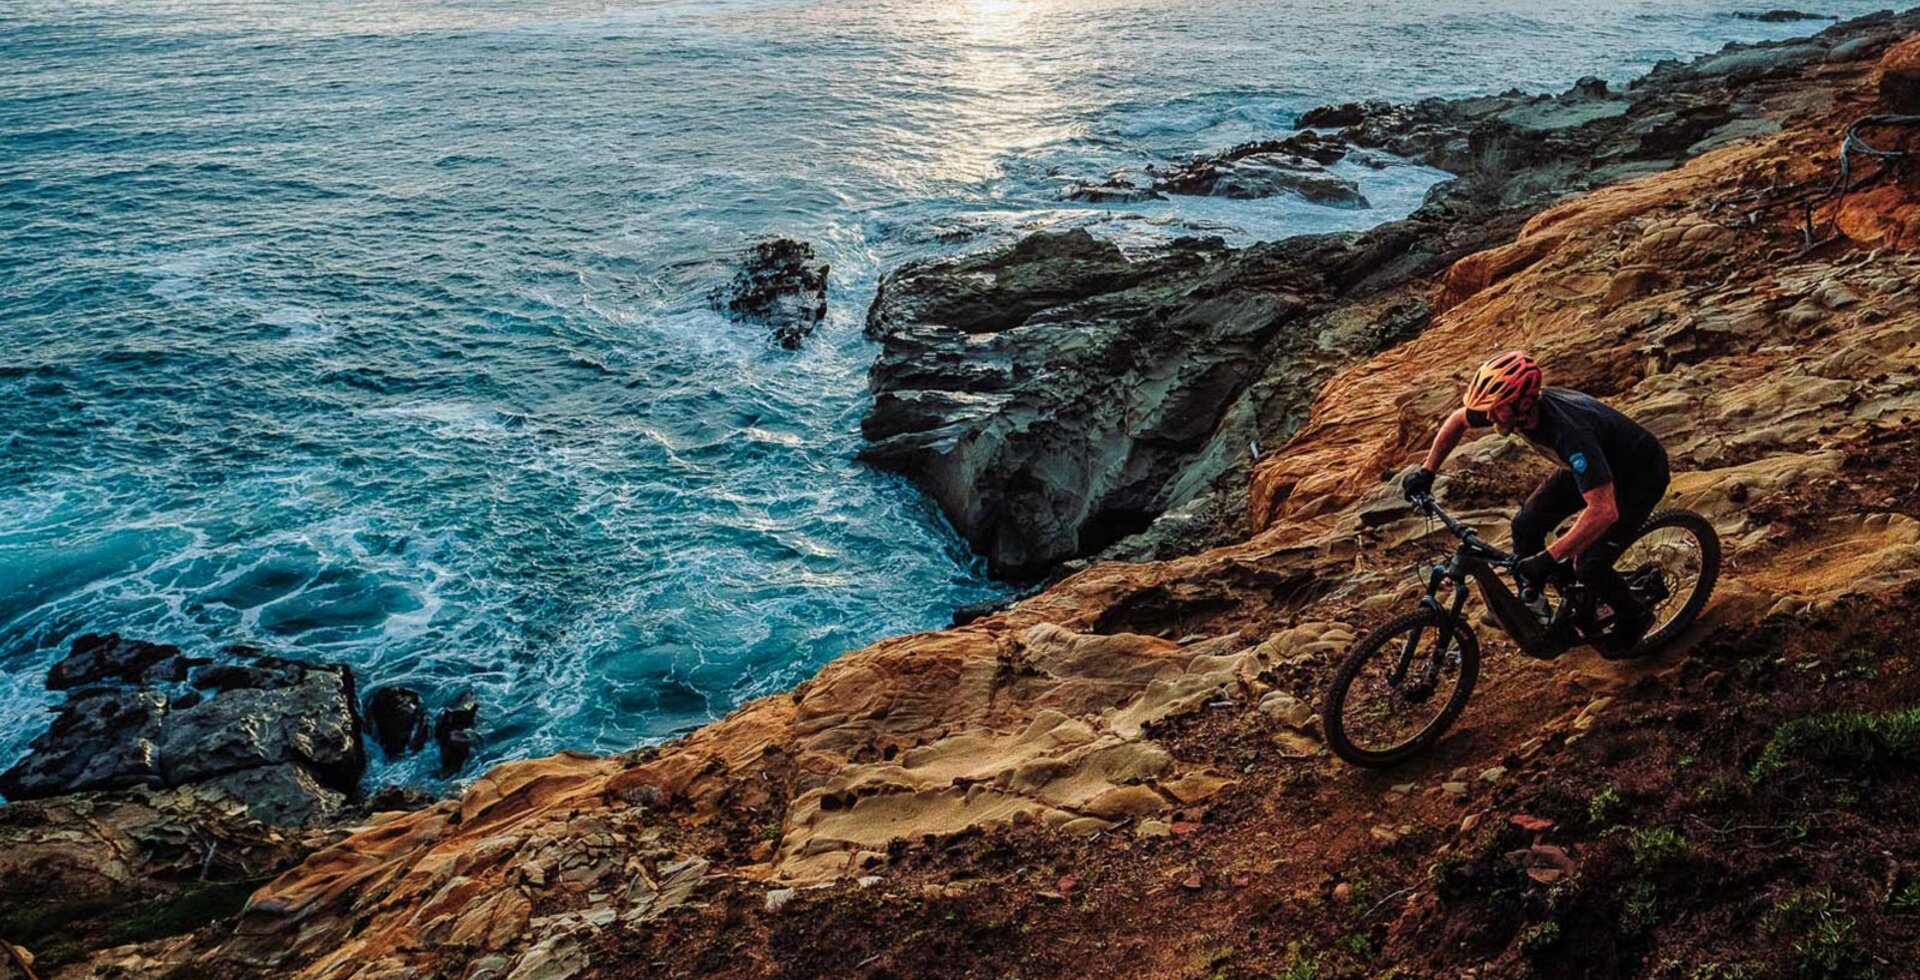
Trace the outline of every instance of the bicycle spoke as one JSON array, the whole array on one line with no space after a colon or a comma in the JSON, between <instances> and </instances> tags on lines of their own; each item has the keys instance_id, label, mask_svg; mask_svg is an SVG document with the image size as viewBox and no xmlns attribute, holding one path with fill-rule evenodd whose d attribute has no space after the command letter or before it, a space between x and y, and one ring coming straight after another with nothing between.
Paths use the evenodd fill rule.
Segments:
<instances>
[{"instance_id":1,"label":"bicycle spoke","mask_svg":"<svg viewBox=\"0 0 1920 980\"><path fill-rule=\"evenodd\" d=\"M1348 691L1341 724L1353 745L1366 751L1387 751L1418 737L1439 719L1450 699L1459 674L1457 659L1439 649L1439 629L1419 625L1392 642L1384 643L1363 667Z\"/></svg>"}]
</instances>

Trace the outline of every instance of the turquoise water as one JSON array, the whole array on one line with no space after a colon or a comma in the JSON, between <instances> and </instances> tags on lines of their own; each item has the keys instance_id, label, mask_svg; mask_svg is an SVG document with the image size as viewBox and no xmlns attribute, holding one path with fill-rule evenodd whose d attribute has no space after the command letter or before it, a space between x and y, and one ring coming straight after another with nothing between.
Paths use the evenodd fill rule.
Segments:
<instances>
[{"instance_id":1,"label":"turquoise water","mask_svg":"<svg viewBox=\"0 0 1920 980\"><path fill-rule=\"evenodd\" d=\"M1111 209L1057 203L1066 182L1271 133L1305 107L1331 100L1561 87L1590 72L1622 80L1663 58L1813 29L1730 19L1738 3L1295 2L907 0L873 2L258 2L10 0L0 6L0 748L2 766L45 726L42 671L74 633L108 629L201 647L238 642L354 664L366 682L410 682L435 705L470 690L484 703L482 763L562 749L621 750L718 716L743 699L791 687L831 656L884 635L942 625L955 605L1001 593L915 491L854 463L870 348L858 328L878 274L908 259L971 248L1037 227L1083 222L1130 245L1198 229L1242 240L1366 225L1406 212L1439 175L1415 166L1353 171L1377 208L1353 213L1288 202L1182 201ZM833 265L830 321L804 351L784 352L705 306L739 249L774 233L809 239ZM422 779L418 761L384 768L379 778ZM1849 15L1873 4L1822 4Z\"/></svg>"}]
</instances>

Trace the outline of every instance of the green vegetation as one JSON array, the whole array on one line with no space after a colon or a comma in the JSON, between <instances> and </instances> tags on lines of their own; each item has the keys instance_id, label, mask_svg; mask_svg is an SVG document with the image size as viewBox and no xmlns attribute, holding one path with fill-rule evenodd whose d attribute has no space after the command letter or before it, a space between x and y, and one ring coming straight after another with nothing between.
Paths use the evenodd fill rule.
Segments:
<instances>
[{"instance_id":1,"label":"green vegetation","mask_svg":"<svg viewBox=\"0 0 1920 980\"><path fill-rule=\"evenodd\" d=\"M1896 912L1909 913L1920 912L1920 879L1912 879L1893 895L1890 901L1891 906Z\"/></svg>"},{"instance_id":2,"label":"green vegetation","mask_svg":"<svg viewBox=\"0 0 1920 980\"><path fill-rule=\"evenodd\" d=\"M1651 875L1683 859L1689 853L1689 843L1683 835L1670 828L1616 828L1607 835L1624 837L1636 870L1645 875Z\"/></svg>"},{"instance_id":3,"label":"green vegetation","mask_svg":"<svg viewBox=\"0 0 1920 980\"><path fill-rule=\"evenodd\" d=\"M1518 938L1519 949L1529 954L1535 954L1545 951L1558 943L1561 937L1561 931L1558 921L1549 920L1529 926L1521 931Z\"/></svg>"},{"instance_id":4,"label":"green vegetation","mask_svg":"<svg viewBox=\"0 0 1920 980\"><path fill-rule=\"evenodd\" d=\"M1643 935L1658 924L1658 895L1656 887L1652 882L1642 879L1635 879L1622 888L1619 916L1619 926L1622 933L1633 936Z\"/></svg>"},{"instance_id":5,"label":"green vegetation","mask_svg":"<svg viewBox=\"0 0 1920 980\"><path fill-rule=\"evenodd\" d=\"M1713 808L1723 807L1738 801L1746 796L1748 791L1748 784L1744 778L1737 773L1725 773L1710 778L1700 786L1695 795L1696 802L1703 806Z\"/></svg>"},{"instance_id":6,"label":"green vegetation","mask_svg":"<svg viewBox=\"0 0 1920 980\"><path fill-rule=\"evenodd\" d=\"M1779 898L1762 922L1762 929L1770 936L1789 942L1795 975L1812 980L1872 980L1880 975L1870 963L1870 958L1857 933L1857 921L1845 911L1829 887L1791 892Z\"/></svg>"},{"instance_id":7,"label":"green vegetation","mask_svg":"<svg viewBox=\"0 0 1920 980\"><path fill-rule=\"evenodd\" d=\"M1348 935L1342 941L1342 946L1354 957L1361 960L1371 959L1375 952L1373 941L1366 933L1357 932Z\"/></svg>"},{"instance_id":8,"label":"green vegetation","mask_svg":"<svg viewBox=\"0 0 1920 980\"><path fill-rule=\"evenodd\" d=\"M1750 777L1757 783L1783 770L1793 761L1846 764L1859 767L1887 761L1920 762L1920 707L1882 713L1845 712L1799 718L1782 724L1751 768Z\"/></svg>"},{"instance_id":9,"label":"green vegetation","mask_svg":"<svg viewBox=\"0 0 1920 980\"><path fill-rule=\"evenodd\" d=\"M1594 796L1589 802L1588 817L1591 825L1597 828L1612 826L1617 823L1625 804L1615 788L1609 785Z\"/></svg>"},{"instance_id":10,"label":"green vegetation","mask_svg":"<svg viewBox=\"0 0 1920 980\"><path fill-rule=\"evenodd\" d=\"M1287 963L1280 972L1275 975L1275 980L1321 980L1323 973L1319 958L1316 954L1304 951L1299 942L1289 943Z\"/></svg>"},{"instance_id":11,"label":"green vegetation","mask_svg":"<svg viewBox=\"0 0 1920 980\"><path fill-rule=\"evenodd\" d=\"M1757 980L1765 974L1762 965L1747 961L1729 964L1709 963L1698 966L1688 976L1688 980Z\"/></svg>"}]
</instances>

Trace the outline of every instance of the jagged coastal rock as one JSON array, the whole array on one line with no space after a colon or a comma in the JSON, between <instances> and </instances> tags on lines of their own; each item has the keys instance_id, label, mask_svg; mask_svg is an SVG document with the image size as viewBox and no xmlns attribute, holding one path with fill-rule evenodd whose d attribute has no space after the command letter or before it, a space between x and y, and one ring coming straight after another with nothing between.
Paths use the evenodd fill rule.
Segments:
<instances>
[{"instance_id":1,"label":"jagged coastal rock","mask_svg":"<svg viewBox=\"0 0 1920 980\"><path fill-rule=\"evenodd\" d=\"M369 694L365 715L369 733L380 747L387 758L395 758L423 747L427 734L427 718L419 692L403 686L391 685L378 688Z\"/></svg>"},{"instance_id":2,"label":"jagged coastal rock","mask_svg":"<svg viewBox=\"0 0 1920 980\"><path fill-rule=\"evenodd\" d=\"M1291 193L1311 203L1344 208L1366 208L1370 206L1354 181L1334 174L1325 167L1345 157L1347 147L1308 131L1287 138L1242 144L1217 155L1196 160L1158 177L1153 188L1162 193L1252 199Z\"/></svg>"},{"instance_id":3,"label":"jagged coastal rock","mask_svg":"<svg viewBox=\"0 0 1920 980\"><path fill-rule=\"evenodd\" d=\"M70 692L49 730L33 742L26 756L0 776L0 792L10 800L41 799L83 791L196 786L229 794L265 824L307 826L331 819L357 790L365 762L352 671L346 667L309 665L242 648L229 648L224 661L185 656L178 648L107 635L85 635L74 640L72 653L49 671L48 688Z\"/></svg>"},{"instance_id":4,"label":"jagged coastal rock","mask_svg":"<svg viewBox=\"0 0 1920 980\"><path fill-rule=\"evenodd\" d=\"M812 244L781 238L760 242L748 253L730 284L713 295L714 304L741 321L768 327L775 342L786 349L797 349L826 316L828 264L817 260Z\"/></svg>"}]
</instances>

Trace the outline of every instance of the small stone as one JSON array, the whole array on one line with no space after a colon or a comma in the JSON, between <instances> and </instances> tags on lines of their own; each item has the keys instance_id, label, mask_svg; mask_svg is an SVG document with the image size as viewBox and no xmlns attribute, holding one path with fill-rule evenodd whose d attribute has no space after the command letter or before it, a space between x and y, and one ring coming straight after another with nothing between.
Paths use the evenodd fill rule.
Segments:
<instances>
[{"instance_id":1,"label":"small stone","mask_svg":"<svg viewBox=\"0 0 1920 980\"><path fill-rule=\"evenodd\" d=\"M1332 892L1332 896L1334 900L1343 904L1350 903L1352 898L1352 887L1350 883L1346 882L1341 882L1336 884Z\"/></svg>"},{"instance_id":2,"label":"small stone","mask_svg":"<svg viewBox=\"0 0 1920 980\"><path fill-rule=\"evenodd\" d=\"M1171 832L1175 835L1185 835L1190 834L1199 829L1199 824L1191 821L1177 820L1171 824Z\"/></svg>"},{"instance_id":3,"label":"small stone","mask_svg":"<svg viewBox=\"0 0 1920 980\"><path fill-rule=\"evenodd\" d=\"M779 911L797 895L797 889L791 888L770 889L766 894L764 904L765 912L774 913ZM938 886L927 886L937 889Z\"/></svg>"},{"instance_id":4,"label":"small stone","mask_svg":"<svg viewBox=\"0 0 1920 980\"><path fill-rule=\"evenodd\" d=\"M1391 847L1399 843L1402 838L1402 834L1393 828L1382 826L1374 826L1370 831L1372 838L1383 847Z\"/></svg>"},{"instance_id":5,"label":"small stone","mask_svg":"<svg viewBox=\"0 0 1920 980\"><path fill-rule=\"evenodd\" d=\"M1058 881L1056 886L1059 892L1063 894L1070 893L1077 885L1077 878L1070 874L1061 877Z\"/></svg>"},{"instance_id":6,"label":"small stone","mask_svg":"<svg viewBox=\"0 0 1920 980\"><path fill-rule=\"evenodd\" d=\"M1510 823L1530 833L1543 833L1555 826L1555 822L1549 819L1523 814L1515 814L1510 817Z\"/></svg>"},{"instance_id":7,"label":"small stone","mask_svg":"<svg viewBox=\"0 0 1920 980\"><path fill-rule=\"evenodd\" d=\"M764 839L754 843L748 850L748 857L751 863L764 863L771 858L775 849L774 841Z\"/></svg>"},{"instance_id":8,"label":"small stone","mask_svg":"<svg viewBox=\"0 0 1920 980\"><path fill-rule=\"evenodd\" d=\"M875 875L867 875L856 878L856 885L862 889L869 889L879 884L883 880L881 876Z\"/></svg>"},{"instance_id":9,"label":"small stone","mask_svg":"<svg viewBox=\"0 0 1920 980\"><path fill-rule=\"evenodd\" d=\"M1284 691L1275 691L1266 695L1259 704L1259 711L1297 731L1317 733L1318 717L1310 706Z\"/></svg>"},{"instance_id":10,"label":"small stone","mask_svg":"<svg viewBox=\"0 0 1920 980\"><path fill-rule=\"evenodd\" d=\"M1404 795L1412 795L1417 789L1417 784L1409 782L1396 785L1392 787L1390 791Z\"/></svg>"},{"instance_id":11,"label":"small stone","mask_svg":"<svg viewBox=\"0 0 1920 980\"><path fill-rule=\"evenodd\" d=\"M1195 871L1183 878L1180 883L1183 888L1190 890L1200 890L1204 885L1204 880L1202 875L1199 871Z\"/></svg>"},{"instance_id":12,"label":"small stone","mask_svg":"<svg viewBox=\"0 0 1920 980\"><path fill-rule=\"evenodd\" d=\"M1171 835L1173 831L1172 826L1165 821L1149 818L1140 821L1135 827L1135 836L1141 839L1166 837Z\"/></svg>"},{"instance_id":13,"label":"small stone","mask_svg":"<svg viewBox=\"0 0 1920 980\"><path fill-rule=\"evenodd\" d=\"M1463 816L1460 826L1460 833L1465 834L1471 833L1482 821L1484 814L1477 812Z\"/></svg>"},{"instance_id":14,"label":"small stone","mask_svg":"<svg viewBox=\"0 0 1920 980\"><path fill-rule=\"evenodd\" d=\"M1497 783L1503 779L1507 774L1507 769L1502 766L1494 766L1485 770L1480 773L1478 778L1482 781L1490 784Z\"/></svg>"},{"instance_id":15,"label":"small stone","mask_svg":"<svg viewBox=\"0 0 1920 980\"><path fill-rule=\"evenodd\" d=\"M1463 781L1446 781L1441 786L1441 790L1446 794L1457 801L1463 801L1469 794L1469 785Z\"/></svg>"}]
</instances>

